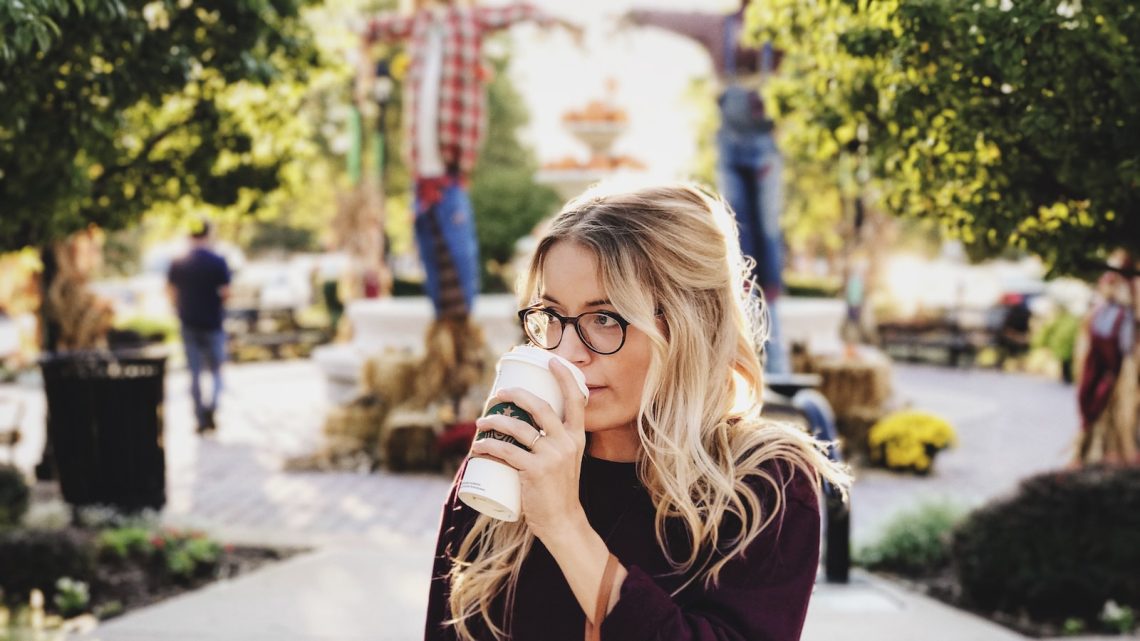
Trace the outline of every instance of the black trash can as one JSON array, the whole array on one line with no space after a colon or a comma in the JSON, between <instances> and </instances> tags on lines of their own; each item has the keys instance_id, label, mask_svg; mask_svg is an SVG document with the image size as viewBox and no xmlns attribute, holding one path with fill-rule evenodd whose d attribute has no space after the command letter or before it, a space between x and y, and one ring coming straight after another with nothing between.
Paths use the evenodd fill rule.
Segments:
<instances>
[{"instance_id":1,"label":"black trash can","mask_svg":"<svg viewBox=\"0 0 1140 641\"><path fill-rule=\"evenodd\" d=\"M160 509L165 505L165 462L163 440L163 409L166 354L161 351L123 350L112 352L64 352L40 360L47 403L47 428L54 450L55 463L64 499L73 506L104 505L129 513L149 508Z\"/></svg>"}]
</instances>

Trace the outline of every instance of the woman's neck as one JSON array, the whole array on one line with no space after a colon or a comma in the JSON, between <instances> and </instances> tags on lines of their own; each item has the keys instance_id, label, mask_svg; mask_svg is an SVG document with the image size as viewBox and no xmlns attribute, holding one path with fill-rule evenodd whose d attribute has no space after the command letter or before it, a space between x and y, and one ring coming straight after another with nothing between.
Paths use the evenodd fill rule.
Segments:
<instances>
[{"instance_id":1,"label":"woman's neck","mask_svg":"<svg viewBox=\"0 0 1140 641\"><path fill-rule=\"evenodd\" d=\"M609 430L589 434L586 451L593 458L616 462L636 462L641 446L635 427L631 425L629 429Z\"/></svg>"}]
</instances>

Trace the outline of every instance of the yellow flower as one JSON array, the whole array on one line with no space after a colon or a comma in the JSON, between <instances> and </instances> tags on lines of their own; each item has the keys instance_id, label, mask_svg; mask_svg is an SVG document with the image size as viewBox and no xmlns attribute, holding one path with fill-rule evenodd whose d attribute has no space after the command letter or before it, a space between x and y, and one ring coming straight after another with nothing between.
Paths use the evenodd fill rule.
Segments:
<instances>
[{"instance_id":1,"label":"yellow flower","mask_svg":"<svg viewBox=\"0 0 1140 641\"><path fill-rule=\"evenodd\" d=\"M894 413L877 422L870 430L868 437L872 458L881 462L891 469L911 469L921 472L927 472L932 465L932 453L954 445L957 439L953 429L944 419L928 413L907 410Z\"/></svg>"},{"instance_id":2,"label":"yellow flower","mask_svg":"<svg viewBox=\"0 0 1140 641\"><path fill-rule=\"evenodd\" d=\"M410 56L405 52L401 52L394 57L390 66L390 72L393 78L398 81L403 80L410 65Z\"/></svg>"}]
</instances>

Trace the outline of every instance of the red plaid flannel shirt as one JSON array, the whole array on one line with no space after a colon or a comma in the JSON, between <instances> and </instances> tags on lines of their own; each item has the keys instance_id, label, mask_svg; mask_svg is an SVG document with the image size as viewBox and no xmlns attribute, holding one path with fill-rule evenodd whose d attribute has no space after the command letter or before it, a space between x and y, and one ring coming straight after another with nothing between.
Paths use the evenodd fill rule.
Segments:
<instances>
[{"instance_id":1,"label":"red plaid flannel shirt","mask_svg":"<svg viewBox=\"0 0 1140 641\"><path fill-rule=\"evenodd\" d=\"M526 2L499 7L465 7L452 5L443 9L443 56L439 102L439 137L441 157L449 169L457 169L462 177L469 176L473 169L485 133L486 97L483 86L487 76L482 64L482 43L486 34L524 20L548 24L553 18ZM411 65L405 81L405 146L414 175L418 160L414 143L418 114L417 91L423 69L427 35L433 19L432 10L421 10L408 15L383 14L370 19L366 34L370 40L410 40Z\"/></svg>"}]
</instances>

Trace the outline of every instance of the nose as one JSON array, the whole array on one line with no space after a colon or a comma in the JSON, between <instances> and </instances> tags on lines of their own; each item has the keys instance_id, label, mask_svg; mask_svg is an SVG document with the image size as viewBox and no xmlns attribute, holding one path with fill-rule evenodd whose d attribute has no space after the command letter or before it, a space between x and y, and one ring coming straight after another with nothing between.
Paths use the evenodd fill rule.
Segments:
<instances>
[{"instance_id":1,"label":"nose","mask_svg":"<svg viewBox=\"0 0 1140 641\"><path fill-rule=\"evenodd\" d=\"M588 362L593 357L593 352L584 343L578 333L576 325L572 327L570 323L566 323L562 329L563 333L561 341L554 351L558 355L579 366L583 365Z\"/></svg>"}]
</instances>

